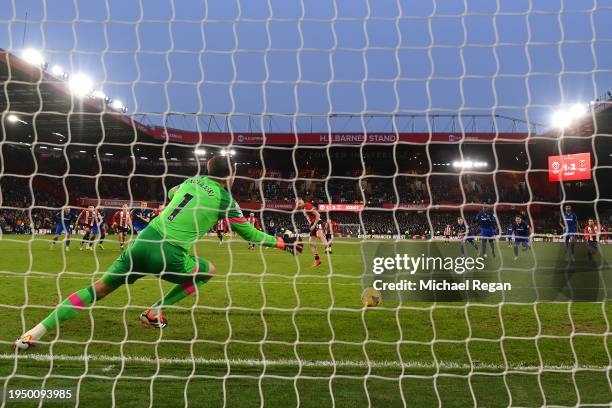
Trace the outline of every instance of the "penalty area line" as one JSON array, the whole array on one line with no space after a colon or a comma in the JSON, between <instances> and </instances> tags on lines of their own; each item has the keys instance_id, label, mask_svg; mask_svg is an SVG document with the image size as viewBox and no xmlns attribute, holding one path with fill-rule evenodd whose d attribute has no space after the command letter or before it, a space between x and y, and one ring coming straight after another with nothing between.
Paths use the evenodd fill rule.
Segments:
<instances>
[{"instance_id":1,"label":"penalty area line","mask_svg":"<svg viewBox=\"0 0 612 408\"><path fill-rule=\"evenodd\" d=\"M437 363L422 361L411 361L401 362L397 361L329 360L305 360L285 359L269 360L247 359L169 358L156 358L152 356L127 355L123 356L94 354L90 355L38 354L34 353L10 354L0 354L0 360L14 360L78 362L131 363L142 363L154 365L199 365L249 367L262 367L287 366L321 368L378 368L401 369L440 369L483 370L554 371L591 370L606 370L608 366L586 365L536 365L518 362L507 366L498 364L478 362L470 364L447 361L441 361Z\"/></svg>"}]
</instances>

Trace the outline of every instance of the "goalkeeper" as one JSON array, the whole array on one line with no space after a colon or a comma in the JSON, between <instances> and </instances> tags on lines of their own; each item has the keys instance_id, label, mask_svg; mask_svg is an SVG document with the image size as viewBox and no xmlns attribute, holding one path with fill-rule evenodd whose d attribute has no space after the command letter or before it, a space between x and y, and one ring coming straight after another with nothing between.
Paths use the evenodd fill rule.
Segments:
<instances>
[{"instance_id":1,"label":"goalkeeper","mask_svg":"<svg viewBox=\"0 0 612 408\"><path fill-rule=\"evenodd\" d=\"M193 293L203 284L212 278L215 272L215 266L206 260L188 254L196 241L208 232L219 219L227 219L233 230L246 240L267 246L282 249L294 254L301 252L302 248L301 242L289 237L274 237L254 228L243 215L238 205L229 192L234 178L235 168L229 156L217 156L207 162L208 176L197 176L187 180L169 192L170 204L138 236L107 270L103 277L92 285L74 292L51 312L45 319L18 339L15 346L20 349L27 349L49 331L76 315L79 311L102 299L125 283L129 284L146 275L155 275L176 285L140 316L141 322L148 327L162 329L169 324L162 314L163 307L174 304Z\"/></svg>"}]
</instances>

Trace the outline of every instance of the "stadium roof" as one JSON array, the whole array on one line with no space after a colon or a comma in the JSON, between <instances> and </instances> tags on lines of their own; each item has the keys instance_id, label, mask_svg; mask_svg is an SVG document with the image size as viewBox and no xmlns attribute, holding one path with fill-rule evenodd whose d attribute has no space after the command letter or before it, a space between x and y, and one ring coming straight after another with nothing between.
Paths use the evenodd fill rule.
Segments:
<instances>
[{"instance_id":1,"label":"stadium roof","mask_svg":"<svg viewBox=\"0 0 612 408\"><path fill-rule=\"evenodd\" d=\"M571 123L565 127L561 127L553 128L542 134L541 137L551 138L570 137L574 136L581 137L586 137L594 135L607 134L612 134L612 98L605 100L599 100L591 102L589 111L580 118Z\"/></svg>"},{"instance_id":2,"label":"stadium roof","mask_svg":"<svg viewBox=\"0 0 612 408\"><path fill-rule=\"evenodd\" d=\"M58 134L75 142L99 143L103 141L111 143L116 142L124 143L134 140L136 136L136 124L127 116L108 106L103 100L85 96L78 96L72 93L68 82L56 78L44 70L0 49L0 81L4 86L4 91L0 95L0 110L5 113L5 129L12 124L6 122L17 121L19 126L13 126L18 133L36 136L38 142L55 142Z\"/></svg>"}]
</instances>

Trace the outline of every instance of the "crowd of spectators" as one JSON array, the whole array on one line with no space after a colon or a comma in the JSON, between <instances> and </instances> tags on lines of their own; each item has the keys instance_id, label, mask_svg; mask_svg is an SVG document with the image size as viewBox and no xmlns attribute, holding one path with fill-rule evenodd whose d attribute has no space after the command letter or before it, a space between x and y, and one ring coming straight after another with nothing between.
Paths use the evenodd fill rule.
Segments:
<instances>
[{"instance_id":1,"label":"crowd of spectators","mask_svg":"<svg viewBox=\"0 0 612 408\"><path fill-rule=\"evenodd\" d=\"M463 192L457 177L435 178L409 178L405 177L373 178L368 177L360 179L336 178L305 182L301 180L294 182L275 180L264 180L261 192L258 182L242 180L233 189L234 196L240 201L289 200L299 197L316 202L331 202L339 204L363 204L372 208L381 208L388 204L419 204L424 205L463 204L487 204L502 203L521 204L529 202L529 193L524 182L515 187L498 186L497 193L493 181L468 181L463 184ZM553 200L548 196L547 201Z\"/></svg>"},{"instance_id":2,"label":"crowd of spectators","mask_svg":"<svg viewBox=\"0 0 612 408\"><path fill-rule=\"evenodd\" d=\"M231 191L238 202L256 203L281 201L292 202L298 197L315 203L362 204L367 208L363 213L333 213L331 217L341 225L349 225L347 231L359 233L427 235L440 233L446 224L455 225L458 212L436 211L437 205L490 204L508 203L519 204L534 201L550 202L553 207L558 206L560 196L587 201L595 199L592 181L564 183L562 188L541 188L541 180L526 181L523 174L509 177L488 174L460 175L456 174L372 176L358 169L347 168L331 177L325 169L305 168L299 170L297 180L294 167L289 165L285 170L239 165L239 175ZM136 168L119 161L113 165L107 162L76 159L69 162L59 161L54 165L42 160L35 176L29 176L26 168L23 175L0 175L0 231L26 233L32 230L52 228L52 215L64 204L76 205L78 198L130 199L135 201L164 202L167 191L188 177L187 172L180 173L180 167L140 162ZM265 212L263 220L266 224L271 218L283 227L304 229L306 225L303 216L277 212ZM530 220L538 233L554 233L560 230L557 214L535 215ZM504 229L509 225L514 212L498 212L500 228ZM612 222L612 210L599 211L600 222L609 226ZM404 205L413 205L412 211L401 210ZM18 156L10 156L7 160L8 166L17 166L9 163ZM464 213L469 224L474 214ZM579 212L579 217L583 219L588 215Z\"/></svg>"},{"instance_id":3,"label":"crowd of spectators","mask_svg":"<svg viewBox=\"0 0 612 408\"><path fill-rule=\"evenodd\" d=\"M439 236L443 233L445 226L450 225L457 233L457 218L462 217L470 228L479 231L479 226L475 219L477 213L473 211L467 211L463 213L447 211L413 211L386 209L378 209L359 212L333 212L322 215L323 219L329 219L338 225L338 232L355 236L360 234L418 236ZM295 231L306 232L308 227L306 220L301 213L280 212L264 211L263 216L263 221L267 226L271 220L278 226ZM527 213L522 215L533 226L536 233L543 234L561 234L561 229L557 217L546 214L532 214L531 219ZM498 231L500 235L504 235L516 216L516 212L506 211L496 213L498 224ZM612 225L612 210L599 215L602 225Z\"/></svg>"}]
</instances>

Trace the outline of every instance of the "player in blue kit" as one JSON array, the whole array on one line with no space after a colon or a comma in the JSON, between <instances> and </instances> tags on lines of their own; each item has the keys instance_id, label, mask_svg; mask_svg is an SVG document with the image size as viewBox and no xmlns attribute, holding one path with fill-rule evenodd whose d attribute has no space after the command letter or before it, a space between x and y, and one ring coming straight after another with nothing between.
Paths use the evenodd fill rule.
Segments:
<instances>
[{"instance_id":1,"label":"player in blue kit","mask_svg":"<svg viewBox=\"0 0 612 408\"><path fill-rule=\"evenodd\" d=\"M147 202L141 202L140 208L134 209L132 212L132 217L134 228L137 233L141 232L145 228L146 228L151 220L151 211L147 208L148 204Z\"/></svg>"},{"instance_id":2,"label":"player in blue kit","mask_svg":"<svg viewBox=\"0 0 612 408\"><path fill-rule=\"evenodd\" d=\"M491 250L492 256L495 257L494 240L495 231L497 226L497 222L494 213L483 206L482 210L478 213L476 217L476 221L481 227L480 233L481 239L481 253L483 257L487 258L486 247L487 241L489 242Z\"/></svg>"},{"instance_id":3,"label":"player in blue kit","mask_svg":"<svg viewBox=\"0 0 612 408\"><path fill-rule=\"evenodd\" d=\"M98 240L98 248L104 251L104 246L103 246L106 234L106 223L105 225L106 212L103 207L99 206L97 210L97 218L94 225L91 230L90 241L89 247L92 247L95 241Z\"/></svg>"},{"instance_id":4,"label":"player in blue kit","mask_svg":"<svg viewBox=\"0 0 612 408\"><path fill-rule=\"evenodd\" d=\"M528 223L524 220L523 220L521 215L517 215L514 222L511 226L512 234L514 238L514 244L513 248L514 254L514 260L518 259L519 250L518 252L519 245L522 245L523 251L527 251L530 247L529 243L530 239L530 227Z\"/></svg>"},{"instance_id":5,"label":"player in blue kit","mask_svg":"<svg viewBox=\"0 0 612 408\"><path fill-rule=\"evenodd\" d=\"M461 256L464 257L465 255L465 243L468 243L474 247L478 252L478 246L473 237L470 233L469 228L464 221L462 217L457 218L457 225L458 235L460 242Z\"/></svg>"},{"instance_id":6,"label":"player in blue kit","mask_svg":"<svg viewBox=\"0 0 612 408\"><path fill-rule=\"evenodd\" d=\"M579 230L579 225L576 213L572 209L571 205L567 204L564 206L564 210L561 215L560 225L563 230L564 239L565 243L566 254L565 258L567 260L571 259L573 261L575 260L574 256L575 252L575 244L578 228Z\"/></svg>"},{"instance_id":7,"label":"player in blue kit","mask_svg":"<svg viewBox=\"0 0 612 408\"><path fill-rule=\"evenodd\" d=\"M506 234L506 239L509 247L511 247L513 245L513 241L512 237L513 233L513 223L512 223L508 226Z\"/></svg>"},{"instance_id":8,"label":"player in blue kit","mask_svg":"<svg viewBox=\"0 0 612 408\"><path fill-rule=\"evenodd\" d=\"M65 246L65 250L69 251L70 246L72 230L73 226L75 222L76 214L72 211L70 207L64 207L53 216L53 220L55 221L56 225L53 238L52 240L51 249L54 248L59 236L65 232L66 237Z\"/></svg>"}]
</instances>

